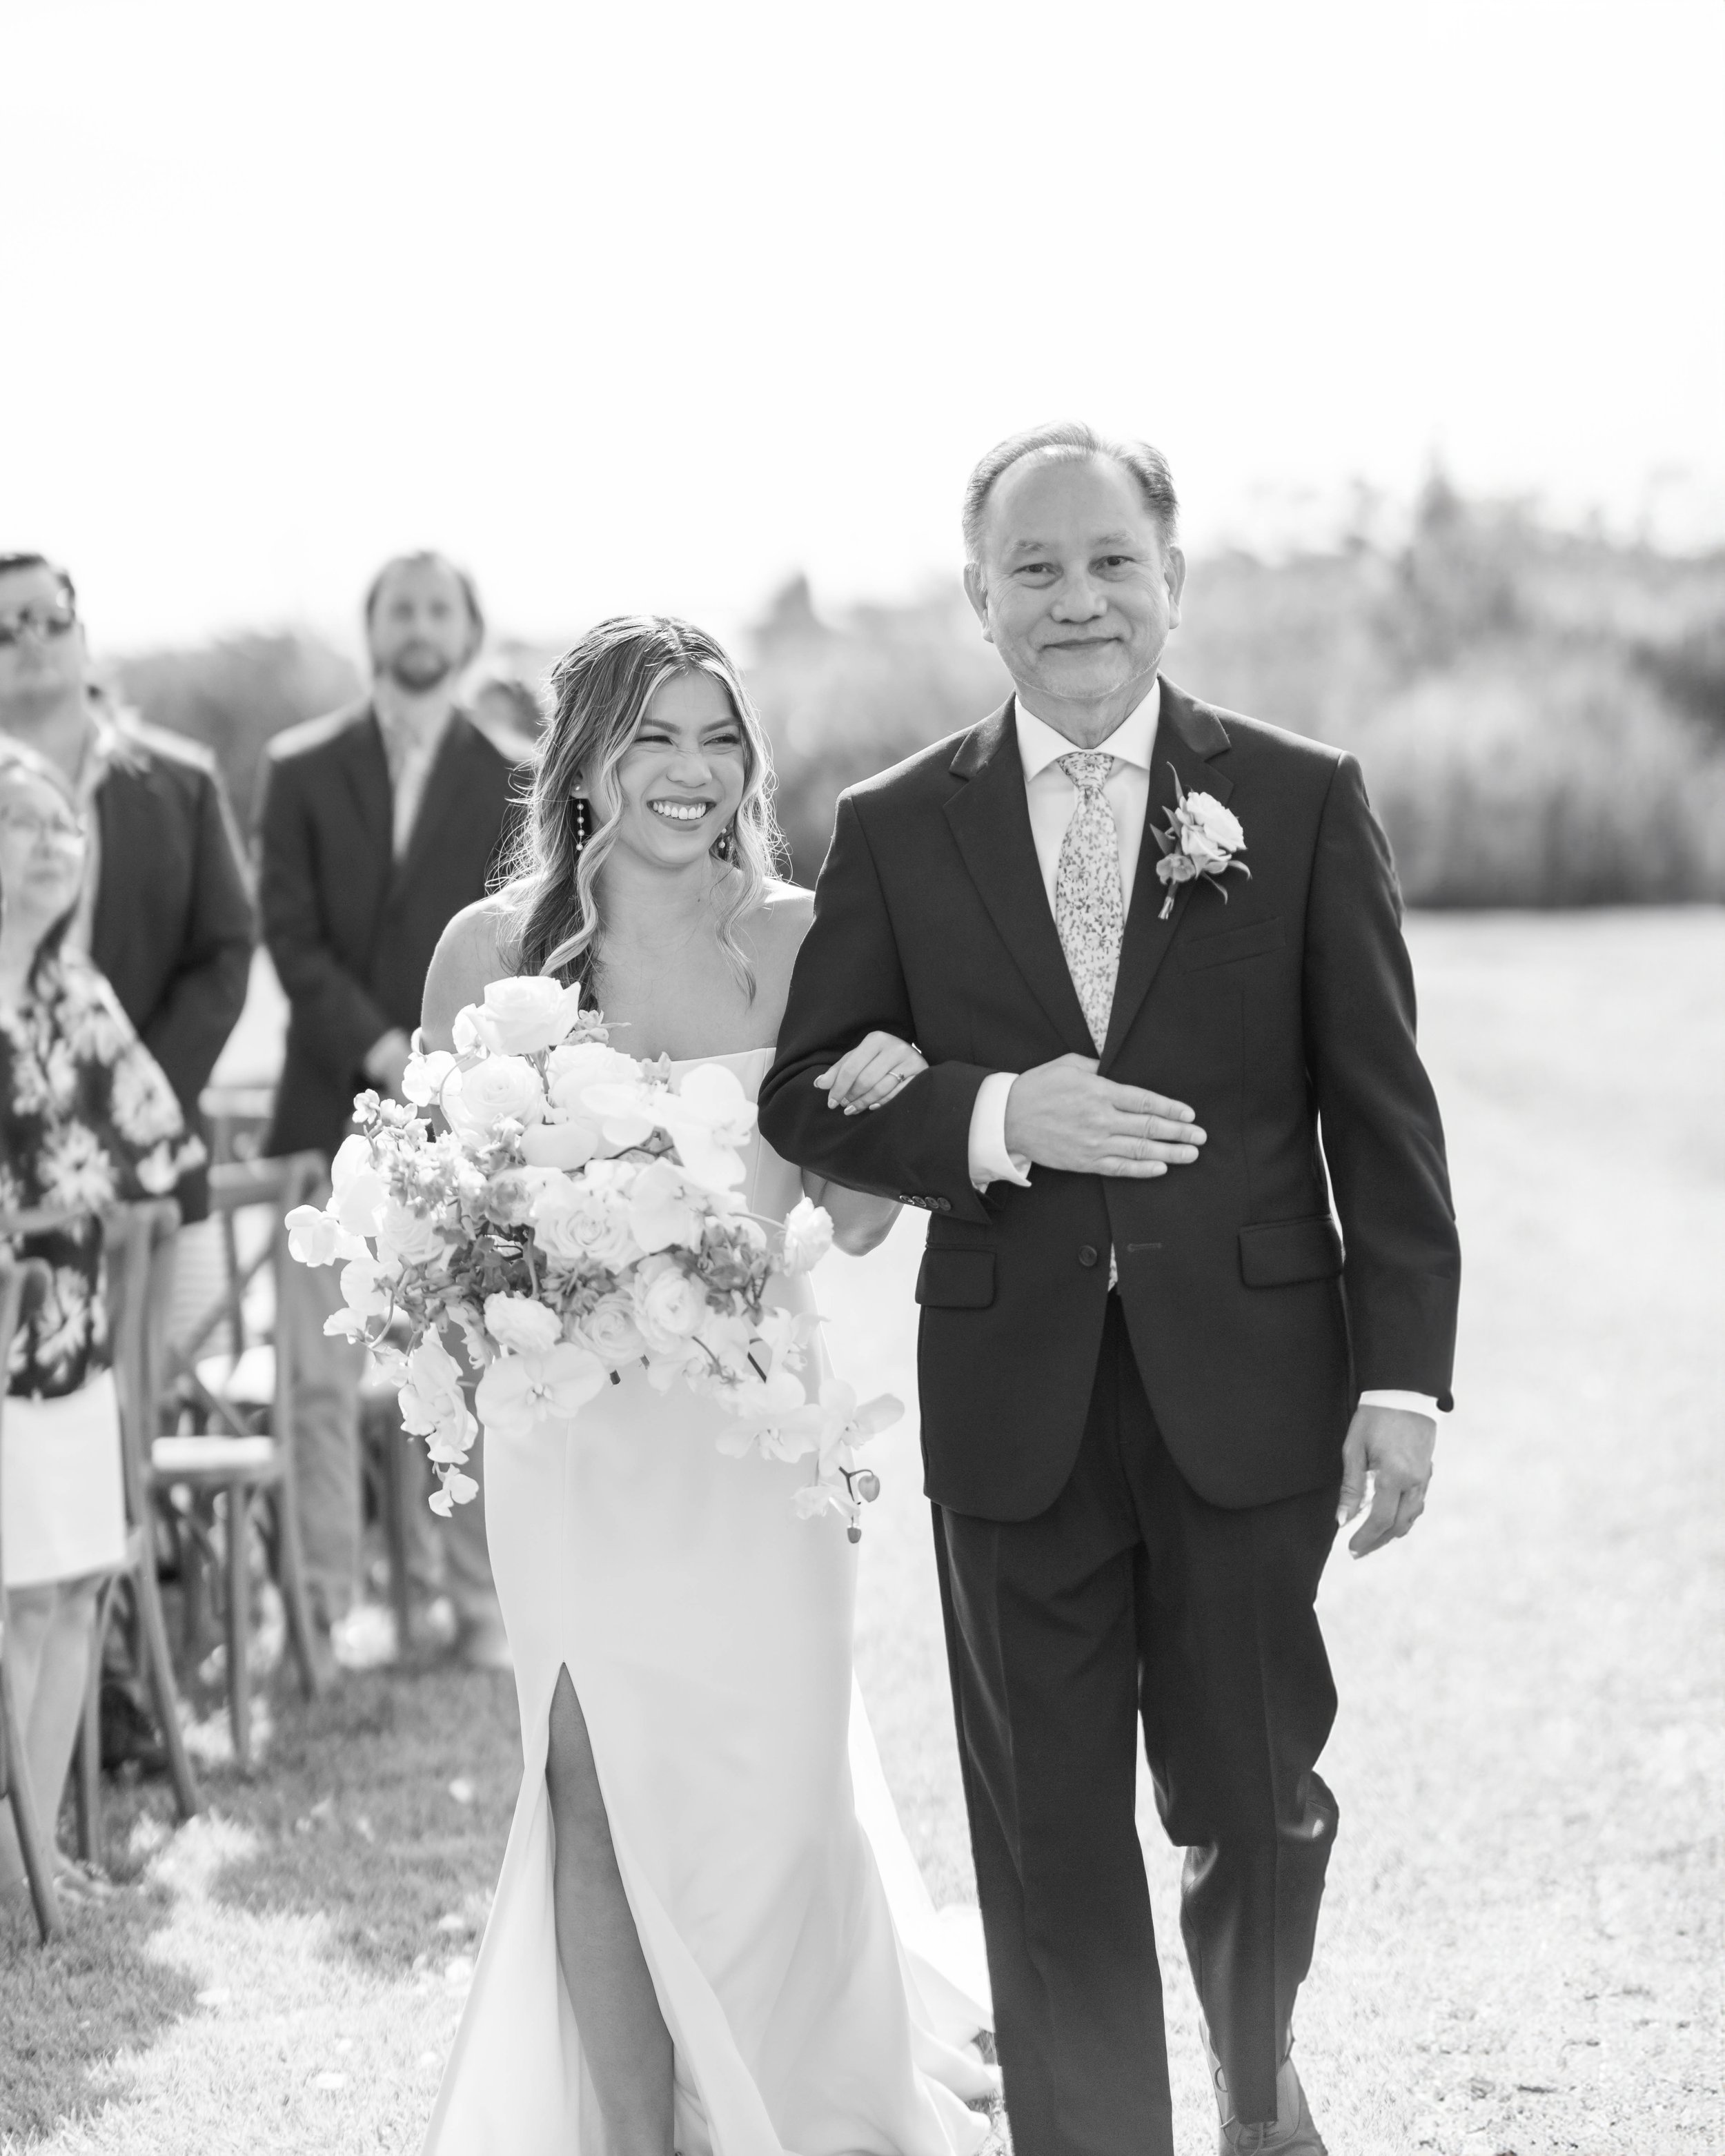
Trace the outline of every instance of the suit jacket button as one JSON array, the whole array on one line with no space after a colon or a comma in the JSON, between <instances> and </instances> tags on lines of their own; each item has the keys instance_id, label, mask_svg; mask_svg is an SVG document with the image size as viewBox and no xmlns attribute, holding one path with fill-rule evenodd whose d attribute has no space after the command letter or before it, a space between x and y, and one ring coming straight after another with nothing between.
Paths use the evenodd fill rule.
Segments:
<instances>
[{"instance_id":1,"label":"suit jacket button","mask_svg":"<svg viewBox=\"0 0 1725 2156\"><path fill-rule=\"evenodd\" d=\"M943 1213L951 1211L951 1202L942 1197L937 1197L931 1202L935 1209Z\"/></svg>"},{"instance_id":2,"label":"suit jacket button","mask_svg":"<svg viewBox=\"0 0 1725 2156\"><path fill-rule=\"evenodd\" d=\"M1078 1254L1079 1263L1087 1268L1093 1267L1098 1263L1099 1253L1095 1246L1086 1244L1080 1248Z\"/></svg>"}]
</instances>

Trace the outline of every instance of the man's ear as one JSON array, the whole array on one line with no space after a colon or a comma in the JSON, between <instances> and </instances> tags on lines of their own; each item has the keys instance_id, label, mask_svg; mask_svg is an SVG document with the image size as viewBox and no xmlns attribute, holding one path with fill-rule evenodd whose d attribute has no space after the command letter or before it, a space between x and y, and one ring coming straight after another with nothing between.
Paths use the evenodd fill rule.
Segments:
<instances>
[{"instance_id":1,"label":"man's ear","mask_svg":"<svg viewBox=\"0 0 1725 2156\"><path fill-rule=\"evenodd\" d=\"M1177 545L1168 545L1164 549L1163 576L1169 597L1169 629L1178 626L1180 617L1180 603L1187 569L1186 558L1182 549Z\"/></svg>"},{"instance_id":2,"label":"man's ear","mask_svg":"<svg viewBox=\"0 0 1725 2156\"><path fill-rule=\"evenodd\" d=\"M966 594L981 624L983 640L993 643L988 618L986 583L980 566L973 561L966 563L963 572L963 583Z\"/></svg>"}]
</instances>

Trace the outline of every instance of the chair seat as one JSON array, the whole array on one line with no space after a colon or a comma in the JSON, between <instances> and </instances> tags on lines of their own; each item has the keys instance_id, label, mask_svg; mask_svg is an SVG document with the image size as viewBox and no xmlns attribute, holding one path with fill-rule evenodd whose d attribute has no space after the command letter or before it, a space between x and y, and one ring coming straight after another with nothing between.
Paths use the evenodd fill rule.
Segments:
<instances>
[{"instance_id":1,"label":"chair seat","mask_svg":"<svg viewBox=\"0 0 1725 2156\"><path fill-rule=\"evenodd\" d=\"M270 1409L275 1404L276 1378L275 1348L270 1342L257 1342L246 1348L237 1359L224 1353L200 1358L195 1366L198 1380L216 1398L237 1409Z\"/></svg>"},{"instance_id":2,"label":"chair seat","mask_svg":"<svg viewBox=\"0 0 1725 2156\"><path fill-rule=\"evenodd\" d=\"M151 1466L157 1478L177 1481L193 1480L229 1481L240 1478L272 1477L281 1471L280 1450L275 1438L268 1436L233 1436L219 1435L171 1435L157 1439L151 1448Z\"/></svg>"}]
</instances>

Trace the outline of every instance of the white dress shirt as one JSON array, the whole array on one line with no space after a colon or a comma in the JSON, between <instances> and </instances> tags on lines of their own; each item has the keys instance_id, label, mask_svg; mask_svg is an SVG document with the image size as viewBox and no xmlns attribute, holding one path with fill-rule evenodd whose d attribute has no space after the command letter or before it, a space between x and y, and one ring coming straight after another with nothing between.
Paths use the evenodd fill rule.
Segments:
<instances>
[{"instance_id":1,"label":"white dress shirt","mask_svg":"<svg viewBox=\"0 0 1725 2156\"><path fill-rule=\"evenodd\" d=\"M1079 792L1058 761L1077 746L1029 711L1015 697L1014 716L1034 843L1051 916L1062 843L1079 801ZM1129 914L1150 797L1153 758L1159 718L1160 683L1158 678L1145 697L1099 747L1115 758L1102 792L1114 820L1118 843L1123 904ZM996 1180L1029 1186L1031 1163L1008 1151L1005 1136L1006 1101L1019 1074L1000 1070L984 1079L974 1104L969 1132L969 1163L972 1181L979 1192ZM1373 1389L1361 1394L1361 1404L1395 1407L1436 1418L1435 1398L1401 1389Z\"/></svg>"}]
</instances>

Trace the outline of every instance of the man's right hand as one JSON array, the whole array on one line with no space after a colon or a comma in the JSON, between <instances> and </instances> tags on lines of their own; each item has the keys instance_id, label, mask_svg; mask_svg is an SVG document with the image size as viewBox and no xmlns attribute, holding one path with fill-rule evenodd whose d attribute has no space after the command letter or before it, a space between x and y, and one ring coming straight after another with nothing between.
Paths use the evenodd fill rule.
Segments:
<instances>
[{"instance_id":1,"label":"man's right hand","mask_svg":"<svg viewBox=\"0 0 1725 2156\"><path fill-rule=\"evenodd\" d=\"M1189 1106L1150 1091L1100 1079L1096 1059L1068 1055L1021 1074L1011 1086L1005 1111L1005 1137L1009 1153L1058 1170L1143 1178L1159 1177L1171 1166L1193 1163L1207 1137Z\"/></svg>"},{"instance_id":2,"label":"man's right hand","mask_svg":"<svg viewBox=\"0 0 1725 2156\"><path fill-rule=\"evenodd\" d=\"M377 1090L391 1097L400 1100L402 1080L413 1051L411 1040L404 1029L392 1029L374 1043L364 1059L363 1070Z\"/></svg>"}]
</instances>

